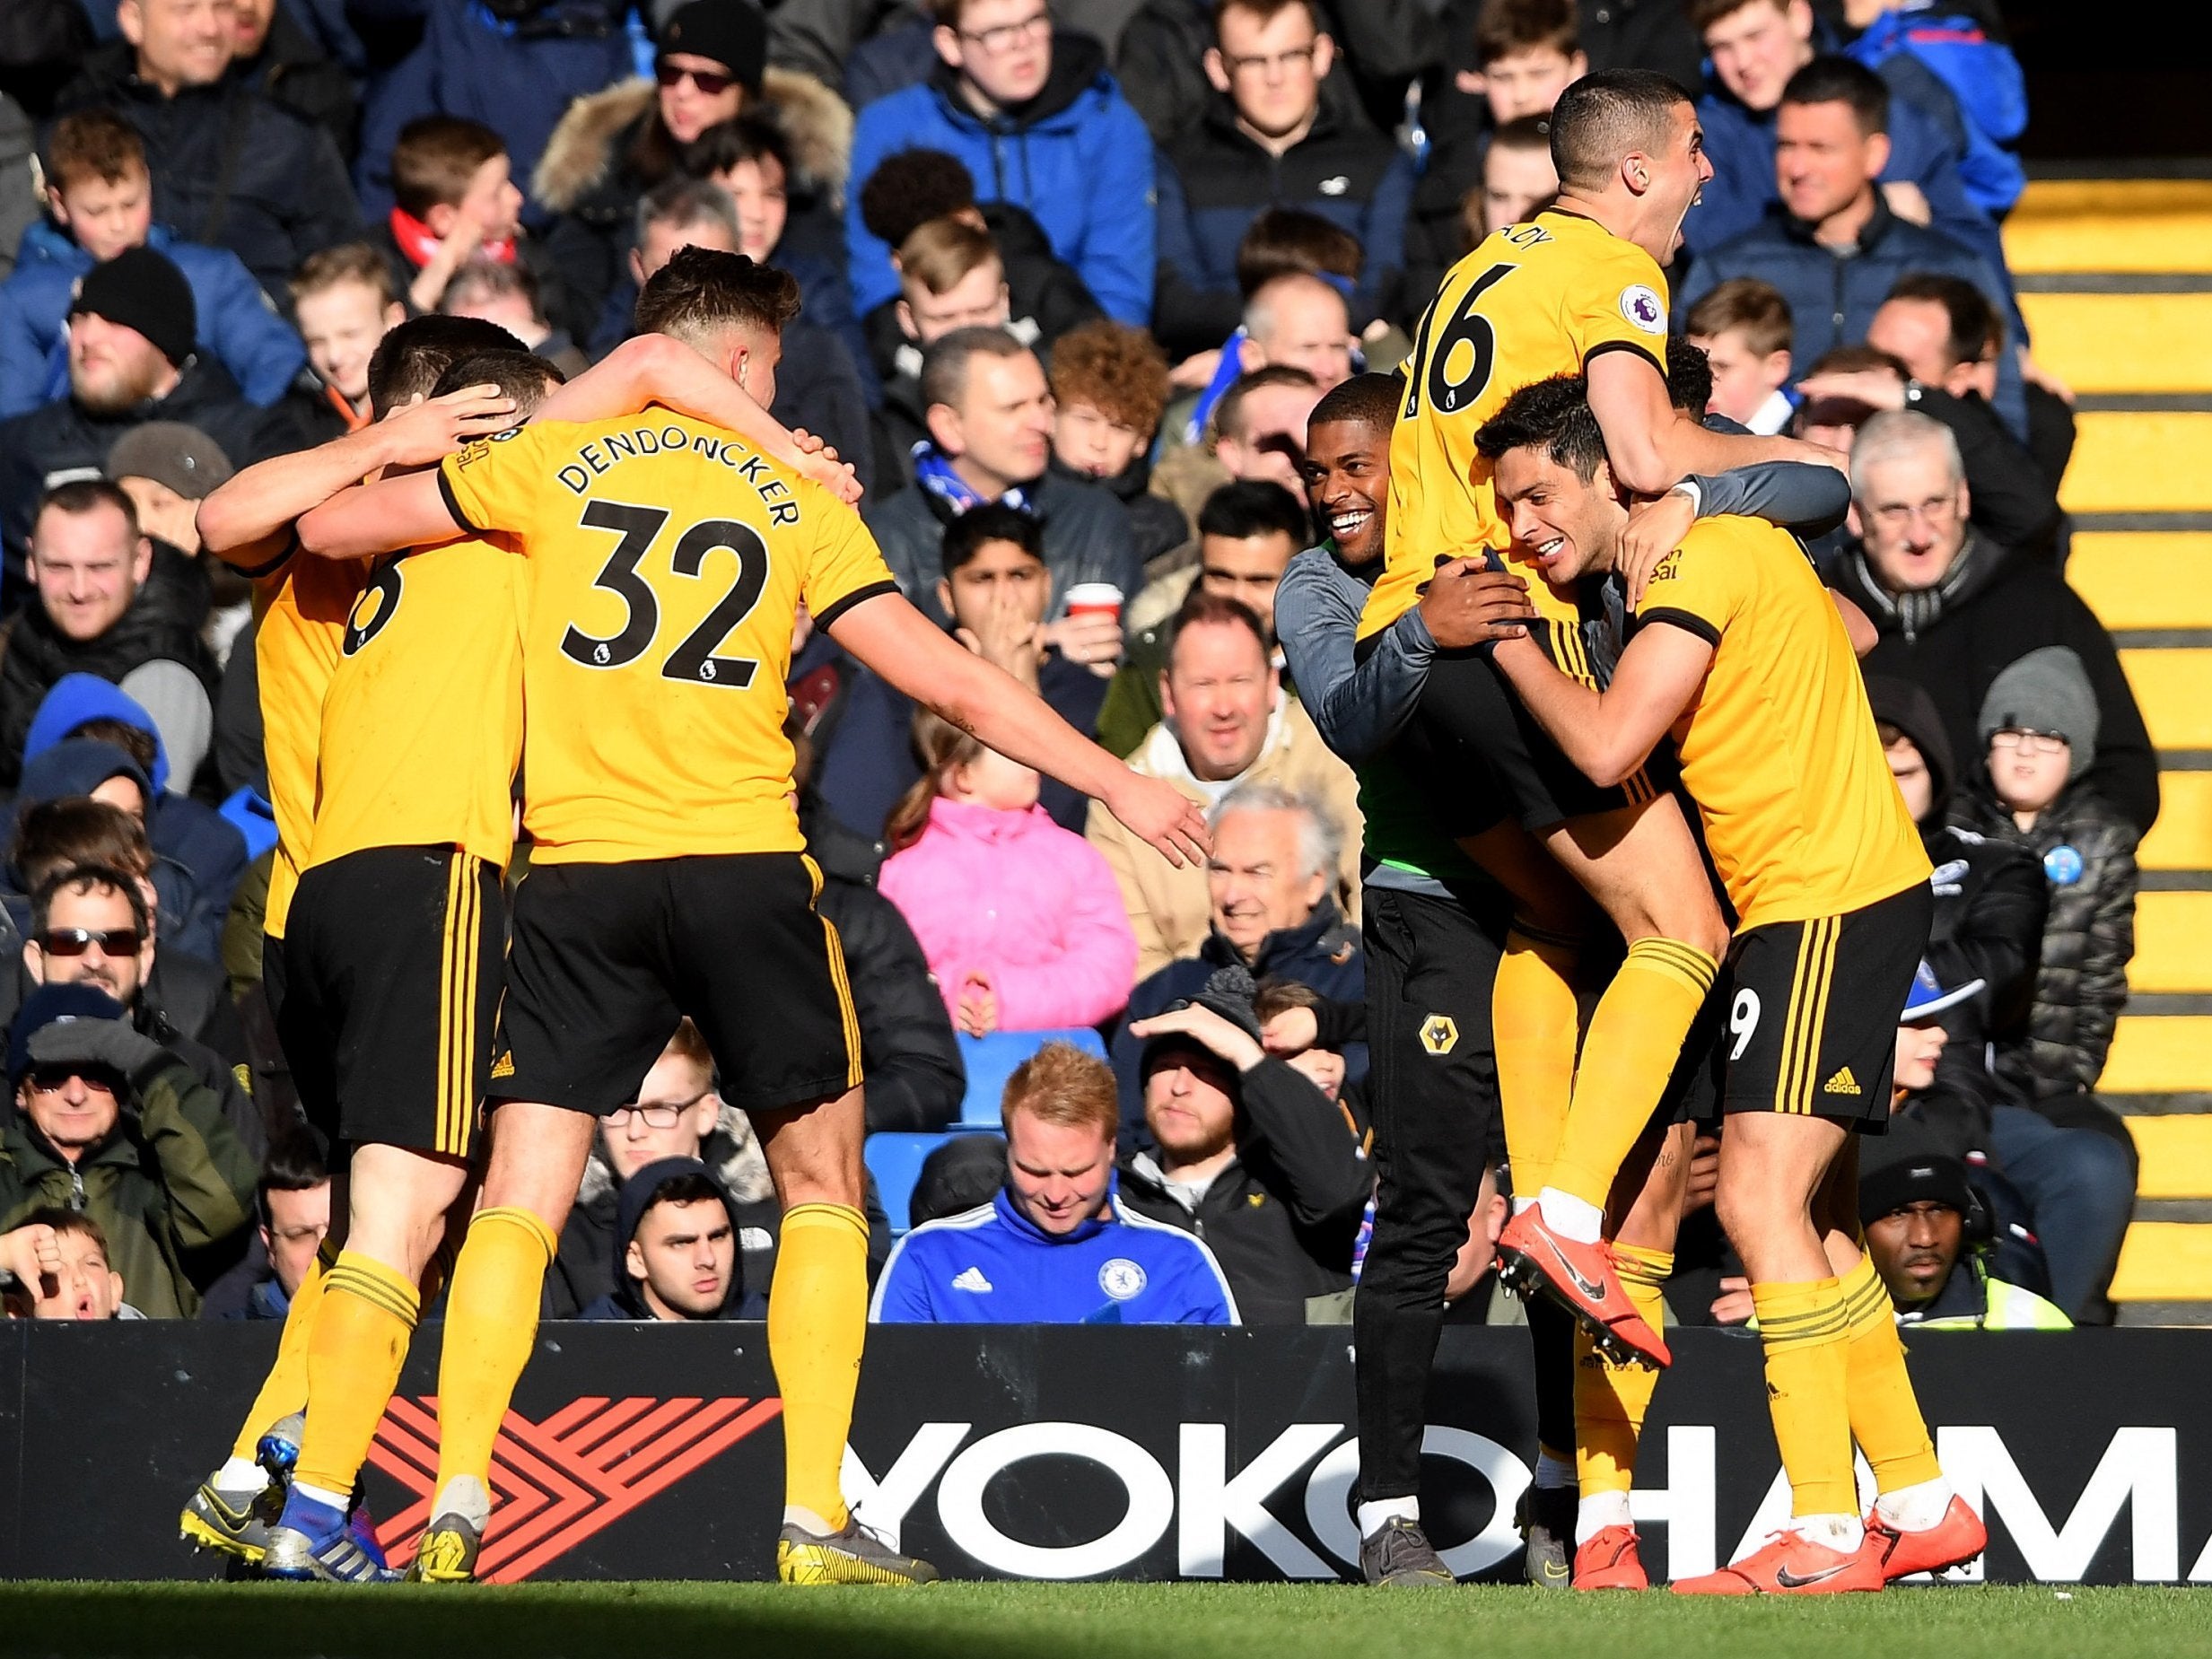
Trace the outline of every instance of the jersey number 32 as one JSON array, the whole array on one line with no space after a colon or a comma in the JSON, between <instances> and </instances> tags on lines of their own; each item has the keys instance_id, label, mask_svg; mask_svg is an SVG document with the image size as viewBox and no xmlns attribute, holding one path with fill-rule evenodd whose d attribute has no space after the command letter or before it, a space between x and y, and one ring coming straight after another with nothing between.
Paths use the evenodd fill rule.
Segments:
<instances>
[{"instance_id":1,"label":"jersey number 32","mask_svg":"<svg viewBox=\"0 0 2212 1659\"><path fill-rule=\"evenodd\" d=\"M759 666L757 659L713 654L758 606L769 572L769 554L761 536L750 527L734 520L699 521L682 532L673 550L670 565L677 576L698 580L711 554L725 548L737 555L731 583L698 626L668 654L660 668L661 677L680 682L744 689L751 685ZM660 621L660 598L638 568L671 516L669 509L595 500L586 504L581 521L585 527L616 531L620 539L592 585L620 598L626 609L623 627L608 636L592 635L572 623L560 643L563 654L585 668L608 669L626 667L652 648Z\"/></svg>"}]
</instances>

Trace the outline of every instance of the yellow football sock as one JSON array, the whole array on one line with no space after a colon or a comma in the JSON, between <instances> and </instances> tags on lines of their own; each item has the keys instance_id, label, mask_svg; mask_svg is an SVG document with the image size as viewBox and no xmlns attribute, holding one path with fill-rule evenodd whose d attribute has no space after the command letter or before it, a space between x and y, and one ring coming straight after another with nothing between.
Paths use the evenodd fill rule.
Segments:
<instances>
[{"instance_id":1,"label":"yellow football sock","mask_svg":"<svg viewBox=\"0 0 2212 1659\"><path fill-rule=\"evenodd\" d=\"M1718 965L1714 957L1681 941L1657 938L1636 940L1596 1007L1576 1073L1569 1112L1547 1183L1603 1210L1620 1167L1644 1131L1676 1064L1686 1032L1710 991Z\"/></svg>"},{"instance_id":2,"label":"yellow football sock","mask_svg":"<svg viewBox=\"0 0 2212 1659\"><path fill-rule=\"evenodd\" d=\"M784 1212L767 1314L767 1342L782 1399L785 1443L787 1507L805 1509L835 1531L848 1520L840 1482L842 1459L851 1424L866 1327L868 1223L861 1211L844 1206L809 1202Z\"/></svg>"},{"instance_id":3,"label":"yellow football sock","mask_svg":"<svg viewBox=\"0 0 2212 1659\"><path fill-rule=\"evenodd\" d=\"M1587 1332L1577 1330L1576 1413L1578 1488L1583 1496L1609 1491L1626 1492L1632 1489L1638 1439L1657 1383L1658 1372L1637 1363L1613 1365L1596 1353ZM1655 1332L1664 1323L1663 1288L1674 1265L1673 1253L1623 1244L1613 1246L1620 1279L1630 1301Z\"/></svg>"},{"instance_id":4,"label":"yellow football sock","mask_svg":"<svg viewBox=\"0 0 2212 1659\"><path fill-rule=\"evenodd\" d=\"M1573 983L1578 955L1574 940L1517 925L1511 930L1494 981L1492 1002L1495 1065L1514 1198L1532 1200L1541 1192L1556 1153L1572 1092L1578 1014Z\"/></svg>"},{"instance_id":5,"label":"yellow football sock","mask_svg":"<svg viewBox=\"0 0 2212 1659\"><path fill-rule=\"evenodd\" d=\"M251 1462L256 1458L259 1439L286 1416L303 1410L308 1398L309 1347L329 1263L320 1253L310 1266L289 1305L275 1358L243 1421L232 1454L233 1459Z\"/></svg>"},{"instance_id":6,"label":"yellow football sock","mask_svg":"<svg viewBox=\"0 0 2212 1659\"><path fill-rule=\"evenodd\" d=\"M402 1271L366 1255L348 1250L325 1277L322 1303L315 1322L308 1356L309 1413L294 1477L296 1483L334 1493L351 1492L396 1384L418 1314L418 1292Z\"/></svg>"},{"instance_id":7,"label":"yellow football sock","mask_svg":"<svg viewBox=\"0 0 2212 1659\"><path fill-rule=\"evenodd\" d=\"M1770 1413L1782 1463L1792 1488L1792 1515L1858 1515L1846 1380L1848 1327L1840 1284L1832 1276L1817 1281L1751 1285L1763 1350Z\"/></svg>"},{"instance_id":8,"label":"yellow football sock","mask_svg":"<svg viewBox=\"0 0 2212 1659\"><path fill-rule=\"evenodd\" d=\"M439 1490L458 1477L469 1476L489 1488L489 1472L495 1437L534 1343L544 1277L558 1242L541 1218L523 1208L497 1208L479 1211L472 1220L452 1275L441 1361Z\"/></svg>"},{"instance_id":9,"label":"yellow football sock","mask_svg":"<svg viewBox=\"0 0 2212 1659\"><path fill-rule=\"evenodd\" d=\"M1881 1493L1939 1479L1942 1472L1913 1390L1888 1292L1863 1251L1856 1265L1840 1278L1849 1335L1846 1349L1849 1418L1853 1436L1867 1458Z\"/></svg>"}]
</instances>

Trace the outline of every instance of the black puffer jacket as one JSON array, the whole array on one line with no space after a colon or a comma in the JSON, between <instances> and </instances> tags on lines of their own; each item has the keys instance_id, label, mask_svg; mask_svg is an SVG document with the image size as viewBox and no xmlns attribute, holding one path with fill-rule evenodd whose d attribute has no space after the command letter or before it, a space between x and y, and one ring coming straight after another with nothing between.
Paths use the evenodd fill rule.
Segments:
<instances>
[{"instance_id":1,"label":"black puffer jacket","mask_svg":"<svg viewBox=\"0 0 2212 1659\"><path fill-rule=\"evenodd\" d=\"M206 87L187 87L171 98L136 76L133 48L119 40L88 56L83 73L58 98L57 114L98 104L116 108L144 138L155 191L155 216L187 240L233 251L279 304L290 302L285 284L297 265L310 254L357 238L363 218L339 149L327 130L232 75ZM246 464L225 444L232 461Z\"/></svg>"},{"instance_id":2,"label":"black puffer jacket","mask_svg":"<svg viewBox=\"0 0 2212 1659\"><path fill-rule=\"evenodd\" d=\"M2017 828L2010 813L1984 790L1962 803L1959 822L1998 841L2013 843L2041 859L2049 886L2049 906L2029 1033L2025 1039L1998 1045L1998 1074L2034 1100L2094 1089L2104 1068L2119 1014L2128 1000L2127 967L2135 949L2134 921L2138 880L2134 829L2083 780L2075 783L2024 832Z\"/></svg>"},{"instance_id":3,"label":"black puffer jacket","mask_svg":"<svg viewBox=\"0 0 2212 1659\"><path fill-rule=\"evenodd\" d=\"M1307 1300L1349 1288L1353 1245L1374 1176L1342 1110L1286 1063L1270 1057L1241 1076L1236 1134L1238 1157L1217 1175L1193 1211L1169 1188L1152 1154L1141 1152L1121 1164L1122 1201L1140 1214L1197 1235L1211 1248L1230 1284L1243 1323L1304 1324Z\"/></svg>"}]
</instances>

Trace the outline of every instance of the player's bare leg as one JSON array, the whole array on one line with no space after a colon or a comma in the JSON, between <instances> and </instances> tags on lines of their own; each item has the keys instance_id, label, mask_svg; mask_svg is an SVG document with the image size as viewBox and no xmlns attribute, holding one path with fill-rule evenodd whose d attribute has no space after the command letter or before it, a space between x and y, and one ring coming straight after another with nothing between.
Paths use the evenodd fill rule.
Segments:
<instances>
[{"instance_id":1,"label":"player's bare leg","mask_svg":"<svg viewBox=\"0 0 2212 1659\"><path fill-rule=\"evenodd\" d=\"M1657 1372L1637 1362L1608 1359L1586 1333L1578 1333L1575 1376L1578 1506L1573 1583L1576 1589L1644 1589L1648 1581L1639 1558L1630 1499L1641 1428L1658 1381ZM1625 1293L1652 1329L1662 1327L1664 1285L1673 1270L1674 1244L1688 1184L1693 1125L1654 1123L1639 1141L1617 1176L1607 1215L1616 1264Z\"/></svg>"},{"instance_id":2,"label":"player's bare leg","mask_svg":"<svg viewBox=\"0 0 2212 1659\"><path fill-rule=\"evenodd\" d=\"M453 1270L441 1359L439 1476L431 1517L411 1574L430 1582L470 1579L490 1513L489 1479L493 1445L534 1344L543 1283L587 1163L597 1121L587 1113L538 1103L506 1100L494 1110L482 1195Z\"/></svg>"},{"instance_id":3,"label":"player's bare leg","mask_svg":"<svg viewBox=\"0 0 2212 1659\"><path fill-rule=\"evenodd\" d=\"M1852 1433L1875 1479L1877 1498L1866 1524L1881 1551L1885 1581L1963 1566L1980 1554L1987 1542L1986 1527L1942 1473L1912 1386L1889 1296L1866 1253L1858 1209L1858 1140L1853 1137L1832 1166L1814 1208L1825 1253L1843 1293L1848 1324L1847 1393Z\"/></svg>"},{"instance_id":4,"label":"player's bare leg","mask_svg":"<svg viewBox=\"0 0 2212 1659\"><path fill-rule=\"evenodd\" d=\"M382 1576L381 1560L349 1531L348 1519L358 1474L398 1378L418 1314L420 1283L445 1234L447 1216L469 1184L469 1166L464 1158L373 1142L353 1150L340 1193L345 1218L343 1249L325 1275L307 1353L307 1418L282 1517L270 1533L266 1568L274 1576L362 1581Z\"/></svg>"},{"instance_id":5,"label":"player's bare leg","mask_svg":"<svg viewBox=\"0 0 2212 1659\"><path fill-rule=\"evenodd\" d=\"M1604 1207L1622 1163L1647 1123L1680 1054L1683 1038L1709 991L1727 935L1702 863L1674 798L1664 794L1646 802L1567 821L1543 834L1544 850L1613 922L1628 947L1627 957L1601 998L1582 1045L1564 1128L1536 1206L1516 1216L1499 1246L1516 1277L1540 1281L1571 1307L1583 1325L1608 1349L1666 1364L1666 1344L1622 1294L1603 1242Z\"/></svg>"},{"instance_id":6,"label":"player's bare leg","mask_svg":"<svg viewBox=\"0 0 2212 1659\"><path fill-rule=\"evenodd\" d=\"M1849 1332L1842 1297L1814 1210L1850 1136L1844 1124L1809 1114L1761 1111L1731 1113L1722 1141L1716 1206L1722 1225L1744 1262L1760 1327L1774 1431L1792 1494L1792 1521L1761 1549L1721 1571L1675 1584L1678 1594L1797 1594L1882 1588L1880 1552L1869 1550L1857 1507L1847 1379Z\"/></svg>"},{"instance_id":7,"label":"player's bare leg","mask_svg":"<svg viewBox=\"0 0 2212 1659\"><path fill-rule=\"evenodd\" d=\"M808 1105L752 1114L783 1212L777 1260L769 1296L768 1345L783 1401L786 1472L785 1504L778 1551L779 1576L788 1584L921 1583L937 1576L926 1564L890 1550L853 1524L843 1496L840 1470L851 1424L866 1328L868 1224L863 1211L865 1121L862 1090L855 1088Z\"/></svg>"}]
</instances>

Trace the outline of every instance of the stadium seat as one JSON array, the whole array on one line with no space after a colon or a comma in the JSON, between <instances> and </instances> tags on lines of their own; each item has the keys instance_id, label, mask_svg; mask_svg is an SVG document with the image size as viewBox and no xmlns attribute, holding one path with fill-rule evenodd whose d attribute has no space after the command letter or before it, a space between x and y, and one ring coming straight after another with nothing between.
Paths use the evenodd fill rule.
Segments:
<instances>
[{"instance_id":1,"label":"stadium seat","mask_svg":"<svg viewBox=\"0 0 2212 1659\"><path fill-rule=\"evenodd\" d=\"M911 1198L922 1165L931 1153L957 1134L977 1132L983 1126L973 1129L954 1129L940 1132L883 1131L868 1136L864 1145L865 1162L877 1184L879 1193L895 1236L909 1231Z\"/></svg>"},{"instance_id":2,"label":"stadium seat","mask_svg":"<svg viewBox=\"0 0 2212 1659\"><path fill-rule=\"evenodd\" d=\"M2161 759L2162 817L2138 852L2144 878L2129 994L2099 1092L2129 1117L2142 1159L2138 1208L2111 1292L2126 1323L2212 1323L2212 976L2202 941L2212 932L2212 499L2202 458L2212 441L2212 353L2204 325L2212 314L2212 182L2199 179L2036 179L2007 224L2005 236L2037 360L2079 393L2080 441L2061 492L2076 529L2067 578L2112 632Z\"/></svg>"},{"instance_id":3,"label":"stadium seat","mask_svg":"<svg viewBox=\"0 0 2212 1659\"><path fill-rule=\"evenodd\" d=\"M1005 1084L1013 1070L1047 1042L1062 1041L1103 1060L1106 1058L1106 1047L1095 1031L1086 1027L1017 1032L997 1032L979 1038L960 1035L958 1041L967 1081L960 1121L965 1125L997 1127L1001 1120L1001 1104Z\"/></svg>"}]
</instances>

